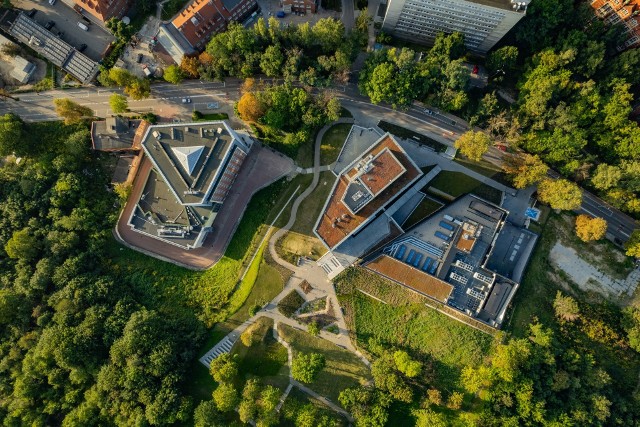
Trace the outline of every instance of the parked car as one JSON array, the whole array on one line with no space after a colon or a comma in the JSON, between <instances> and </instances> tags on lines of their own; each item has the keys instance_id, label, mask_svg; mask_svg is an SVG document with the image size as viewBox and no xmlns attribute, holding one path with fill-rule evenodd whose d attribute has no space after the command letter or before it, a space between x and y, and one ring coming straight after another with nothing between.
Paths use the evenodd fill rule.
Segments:
<instances>
[{"instance_id":1,"label":"parked car","mask_svg":"<svg viewBox=\"0 0 640 427\"><path fill-rule=\"evenodd\" d=\"M78 22L77 24L79 28L80 28L85 31L88 31L89 30L88 26L81 22Z\"/></svg>"},{"instance_id":2,"label":"parked car","mask_svg":"<svg viewBox=\"0 0 640 427\"><path fill-rule=\"evenodd\" d=\"M84 44L84 43L80 45L78 49L79 52L83 52L87 47L87 44Z\"/></svg>"},{"instance_id":3,"label":"parked car","mask_svg":"<svg viewBox=\"0 0 640 427\"><path fill-rule=\"evenodd\" d=\"M33 18L37 12L37 9L31 9L27 14L28 17Z\"/></svg>"},{"instance_id":4,"label":"parked car","mask_svg":"<svg viewBox=\"0 0 640 427\"><path fill-rule=\"evenodd\" d=\"M56 2L56 0L49 0L49 4L52 5L54 5Z\"/></svg>"},{"instance_id":5,"label":"parked car","mask_svg":"<svg viewBox=\"0 0 640 427\"><path fill-rule=\"evenodd\" d=\"M64 36L64 32L62 31L58 31L57 33L57 37L60 38L62 38Z\"/></svg>"},{"instance_id":6,"label":"parked car","mask_svg":"<svg viewBox=\"0 0 640 427\"><path fill-rule=\"evenodd\" d=\"M185 104L191 103L191 98L182 98L182 103Z\"/></svg>"},{"instance_id":7,"label":"parked car","mask_svg":"<svg viewBox=\"0 0 640 427\"><path fill-rule=\"evenodd\" d=\"M137 56L137 63L141 63L143 59L143 54L141 53L140 52Z\"/></svg>"},{"instance_id":8,"label":"parked car","mask_svg":"<svg viewBox=\"0 0 640 427\"><path fill-rule=\"evenodd\" d=\"M284 18L285 16L285 12L283 11L279 11L276 13L276 17L279 18Z\"/></svg>"},{"instance_id":9,"label":"parked car","mask_svg":"<svg viewBox=\"0 0 640 427\"><path fill-rule=\"evenodd\" d=\"M55 24L55 22L53 21L48 21L44 26L44 27L46 30L50 30Z\"/></svg>"}]
</instances>

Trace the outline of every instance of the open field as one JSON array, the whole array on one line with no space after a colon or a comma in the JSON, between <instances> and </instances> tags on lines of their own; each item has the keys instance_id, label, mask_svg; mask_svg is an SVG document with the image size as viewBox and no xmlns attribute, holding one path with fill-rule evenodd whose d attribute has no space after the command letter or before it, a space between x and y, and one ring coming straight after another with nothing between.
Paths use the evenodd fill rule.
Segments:
<instances>
[{"instance_id":1,"label":"open field","mask_svg":"<svg viewBox=\"0 0 640 427\"><path fill-rule=\"evenodd\" d=\"M341 303L346 311L349 326L354 329L358 346L368 349L369 338L375 338L385 345L407 349L426 364L430 373L428 382L436 386L449 390L459 389L459 378L461 369L467 365L479 365L492 351L494 341L493 337L454 320L424 305L424 298L379 276L360 268L351 268L336 279L336 287ZM358 291L358 288L386 302L385 304Z\"/></svg>"},{"instance_id":2,"label":"open field","mask_svg":"<svg viewBox=\"0 0 640 427\"><path fill-rule=\"evenodd\" d=\"M314 352L323 354L326 359L326 366L318 375L314 382L308 385L308 387L337 404L339 393L344 389L365 383L371 378L368 367L354 354L343 349L328 341L311 335L306 332L295 329L287 325L279 324L278 329L280 336L293 347L294 355L298 352L310 353Z\"/></svg>"},{"instance_id":3,"label":"open field","mask_svg":"<svg viewBox=\"0 0 640 427\"><path fill-rule=\"evenodd\" d=\"M327 165L336 161L348 134L353 124L338 123L329 128L324 135L321 142L321 165Z\"/></svg>"}]
</instances>

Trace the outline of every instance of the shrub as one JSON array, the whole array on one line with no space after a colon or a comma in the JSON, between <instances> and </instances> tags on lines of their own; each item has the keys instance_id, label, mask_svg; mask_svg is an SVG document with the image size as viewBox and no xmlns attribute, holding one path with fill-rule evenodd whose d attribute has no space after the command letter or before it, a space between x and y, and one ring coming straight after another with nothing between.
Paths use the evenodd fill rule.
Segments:
<instances>
[{"instance_id":1,"label":"shrub","mask_svg":"<svg viewBox=\"0 0 640 427\"><path fill-rule=\"evenodd\" d=\"M289 294L282 299L278 304L278 309L280 313L287 317L291 317L297 310L305 301L303 297L300 296L296 290L292 290Z\"/></svg>"}]
</instances>

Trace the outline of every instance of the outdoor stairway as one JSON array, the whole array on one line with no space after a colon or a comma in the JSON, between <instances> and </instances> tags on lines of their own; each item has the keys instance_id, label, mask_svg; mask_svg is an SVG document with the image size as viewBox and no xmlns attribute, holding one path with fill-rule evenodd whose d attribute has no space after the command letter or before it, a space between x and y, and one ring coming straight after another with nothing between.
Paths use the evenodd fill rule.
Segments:
<instances>
[{"instance_id":1,"label":"outdoor stairway","mask_svg":"<svg viewBox=\"0 0 640 427\"><path fill-rule=\"evenodd\" d=\"M224 353L229 353L236 341L238 337L233 334L229 334L221 341L214 347L202 357L198 360L208 368L213 360L219 356Z\"/></svg>"}]
</instances>

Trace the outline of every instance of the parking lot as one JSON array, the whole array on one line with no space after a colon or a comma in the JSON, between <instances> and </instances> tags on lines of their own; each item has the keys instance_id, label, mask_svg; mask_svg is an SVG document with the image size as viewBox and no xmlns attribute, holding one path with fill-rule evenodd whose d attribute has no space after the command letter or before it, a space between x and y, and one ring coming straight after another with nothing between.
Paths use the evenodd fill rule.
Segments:
<instances>
[{"instance_id":1,"label":"parking lot","mask_svg":"<svg viewBox=\"0 0 640 427\"><path fill-rule=\"evenodd\" d=\"M39 2L31 0L13 0L14 7L23 9L28 12L32 9L38 10L33 18L39 23L45 25L48 21L52 21L56 24L50 30L55 34L62 33L61 38L78 49L82 44L88 45L83 53L95 61L99 61L107 47L115 38L103 28L95 24L87 24L90 31L84 31L76 24L82 20L79 14L66 4L59 0L52 6L46 1Z\"/></svg>"},{"instance_id":2,"label":"parking lot","mask_svg":"<svg viewBox=\"0 0 640 427\"><path fill-rule=\"evenodd\" d=\"M311 13L299 16L294 13L287 13L284 18L277 18L283 25L290 24L300 24L308 22L312 25L316 23L319 19L331 17L331 18L340 19L341 13L331 10L325 10L318 6L318 12L315 14ZM283 10L280 0L258 0L258 2L261 12L257 17L262 17L267 21L271 15L275 17L276 12Z\"/></svg>"}]
</instances>

